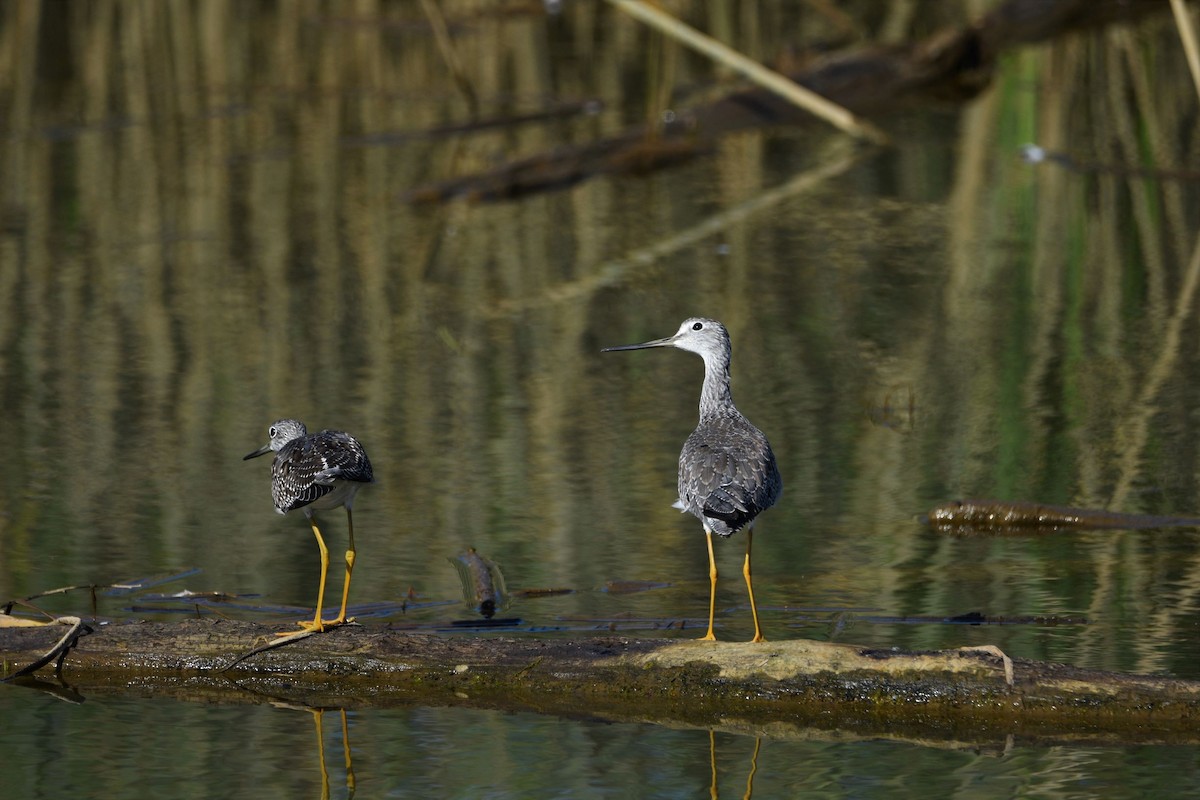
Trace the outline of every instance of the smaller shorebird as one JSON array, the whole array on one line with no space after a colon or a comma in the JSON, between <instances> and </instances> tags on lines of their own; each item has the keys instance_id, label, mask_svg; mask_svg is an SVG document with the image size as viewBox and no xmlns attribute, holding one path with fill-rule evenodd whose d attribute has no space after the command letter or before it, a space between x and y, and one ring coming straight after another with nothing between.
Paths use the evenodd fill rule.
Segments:
<instances>
[{"instance_id":1,"label":"smaller shorebird","mask_svg":"<svg viewBox=\"0 0 1200 800\"><path fill-rule=\"evenodd\" d=\"M707 640L715 640L713 629L717 572L712 543L712 533L727 537L743 528L747 529L747 544L743 572L749 595L755 631L752 642L764 641L760 628L751 577L751 547L754 522L759 513L773 505L782 493L782 483L773 452L765 435L742 415L733 404L730 386L731 341L726 328L718 321L705 318L691 318L684 321L674 336L636 344L604 348L603 352L661 347L673 347L699 354L704 359L705 373L699 405L699 423L684 443L679 459L677 508L700 518L706 535L709 564L710 594Z\"/></svg>"},{"instance_id":2,"label":"smaller shorebird","mask_svg":"<svg viewBox=\"0 0 1200 800\"><path fill-rule=\"evenodd\" d=\"M363 486L374 482L371 464L363 447L356 439L345 432L326 430L310 435L302 422L292 419L281 419L271 425L268 431L270 442L245 456L244 461L275 451L272 467L272 497L278 513L283 514L295 509L302 509L316 537L321 557L320 584L314 621L298 623L304 629L319 632L326 628L354 621L346 618L348 595L355 558L354 532L351 509L356 492ZM347 513L349 536L345 557L346 571L340 612L334 620L322 620L325 587L329 564L328 549L315 520L315 510L334 508L343 505Z\"/></svg>"}]
</instances>

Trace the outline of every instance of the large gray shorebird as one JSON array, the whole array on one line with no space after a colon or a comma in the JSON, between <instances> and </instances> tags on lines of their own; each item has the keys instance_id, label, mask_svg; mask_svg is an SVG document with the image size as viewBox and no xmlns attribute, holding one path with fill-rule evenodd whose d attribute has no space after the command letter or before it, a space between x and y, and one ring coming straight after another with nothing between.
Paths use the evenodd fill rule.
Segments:
<instances>
[{"instance_id":1,"label":"large gray shorebird","mask_svg":"<svg viewBox=\"0 0 1200 800\"><path fill-rule=\"evenodd\" d=\"M342 431L325 430L310 435L302 422L292 419L279 419L269 427L269 443L245 456L246 460L275 451L272 467L272 498L279 514L300 508L308 520L318 543L321 559L320 584L313 622L299 622L303 629L320 632L326 628L354 621L346 617L348 597L355 557L352 505L358 489L374 481L372 468L364 448L355 438ZM345 559L346 569L340 613L333 620L322 620L322 612L329 561L328 549L315 518L315 510L336 508L344 505L347 514L349 537Z\"/></svg>"},{"instance_id":2,"label":"large gray shorebird","mask_svg":"<svg viewBox=\"0 0 1200 800\"><path fill-rule=\"evenodd\" d=\"M678 467L678 500L674 506L699 518L705 530L709 562L710 594L708 629L703 639L714 640L713 626L717 573L712 540L713 532L725 538L745 527L747 543L743 572L749 595L754 624L754 643L763 641L751 579L751 549L753 528L757 516L776 502L782 493L782 482L774 455L766 436L739 412L733 403L730 386L731 341L726 328L718 321L706 318L691 318L684 321L673 336L637 344L604 348L604 352L662 347L673 347L699 354L705 362L705 374L699 405L699 423L683 444Z\"/></svg>"}]
</instances>

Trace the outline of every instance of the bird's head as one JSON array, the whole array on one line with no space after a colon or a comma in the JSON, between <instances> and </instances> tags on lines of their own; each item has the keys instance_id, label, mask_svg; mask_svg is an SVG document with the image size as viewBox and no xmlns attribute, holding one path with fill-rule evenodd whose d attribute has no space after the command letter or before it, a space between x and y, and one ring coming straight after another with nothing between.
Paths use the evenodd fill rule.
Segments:
<instances>
[{"instance_id":1,"label":"bird's head","mask_svg":"<svg viewBox=\"0 0 1200 800\"><path fill-rule=\"evenodd\" d=\"M602 352L641 349L660 347L672 347L696 353L708 360L728 359L731 350L729 334L723 324L716 320L708 318L694 317L684 321L674 335L641 343L603 348Z\"/></svg>"},{"instance_id":2,"label":"bird's head","mask_svg":"<svg viewBox=\"0 0 1200 800\"><path fill-rule=\"evenodd\" d=\"M271 424L268 430L269 442L256 450L244 456L243 460L248 460L273 451L278 452L289 442L307 435L307 430L305 424L295 419L280 419Z\"/></svg>"}]
</instances>

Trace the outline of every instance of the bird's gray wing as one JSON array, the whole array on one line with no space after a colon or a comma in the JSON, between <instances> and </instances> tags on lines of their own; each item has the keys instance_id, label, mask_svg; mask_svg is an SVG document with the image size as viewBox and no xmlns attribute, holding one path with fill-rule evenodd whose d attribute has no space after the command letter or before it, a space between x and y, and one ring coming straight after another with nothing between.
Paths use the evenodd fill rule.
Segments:
<instances>
[{"instance_id":1,"label":"bird's gray wing","mask_svg":"<svg viewBox=\"0 0 1200 800\"><path fill-rule=\"evenodd\" d=\"M764 435L748 423L745 428L739 427L721 431L719 437L698 430L686 441L680 460L680 496L686 509L696 515L724 522L727 530L713 530L727 535L743 527L778 499L782 485L774 455Z\"/></svg>"},{"instance_id":2,"label":"bird's gray wing","mask_svg":"<svg viewBox=\"0 0 1200 800\"><path fill-rule=\"evenodd\" d=\"M331 486L336 479L367 483L373 483L373 470L364 448L354 437L339 431L323 431L312 438L312 449L319 456L324 467L313 476L314 481L320 484Z\"/></svg>"},{"instance_id":3,"label":"bird's gray wing","mask_svg":"<svg viewBox=\"0 0 1200 800\"><path fill-rule=\"evenodd\" d=\"M317 478L328 468L323 458L314 458L312 439L302 439L287 444L277 453L272 466L273 477L272 486L273 501L280 512L286 512L309 504L333 490L332 483L319 482Z\"/></svg>"}]
</instances>

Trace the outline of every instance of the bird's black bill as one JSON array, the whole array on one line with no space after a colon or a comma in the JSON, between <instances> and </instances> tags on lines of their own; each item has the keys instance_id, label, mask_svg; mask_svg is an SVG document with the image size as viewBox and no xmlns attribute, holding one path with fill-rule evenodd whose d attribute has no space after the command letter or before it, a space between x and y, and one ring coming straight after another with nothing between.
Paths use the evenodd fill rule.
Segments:
<instances>
[{"instance_id":1,"label":"bird's black bill","mask_svg":"<svg viewBox=\"0 0 1200 800\"><path fill-rule=\"evenodd\" d=\"M265 454L271 451L271 446L269 442L268 444L244 456L242 460L248 460Z\"/></svg>"},{"instance_id":2,"label":"bird's black bill","mask_svg":"<svg viewBox=\"0 0 1200 800\"><path fill-rule=\"evenodd\" d=\"M653 340L642 343L607 347L602 349L601 352L633 350L660 347L673 345L675 337L664 338Z\"/></svg>"}]
</instances>

